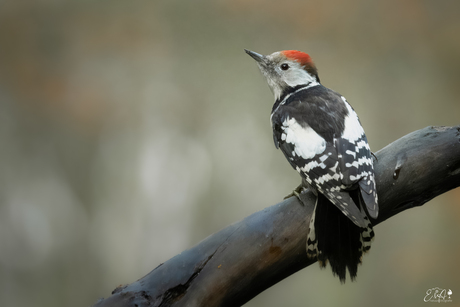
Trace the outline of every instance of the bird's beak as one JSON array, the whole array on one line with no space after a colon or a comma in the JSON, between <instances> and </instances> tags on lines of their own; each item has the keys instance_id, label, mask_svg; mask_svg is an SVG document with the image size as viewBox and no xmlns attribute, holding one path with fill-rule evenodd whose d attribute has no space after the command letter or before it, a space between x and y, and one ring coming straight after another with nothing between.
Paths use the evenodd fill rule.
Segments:
<instances>
[{"instance_id":1,"label":"bird's beak","mask_svg":"<svg viewBox=\"0 0 460 307\"><path fill-rule=\"evenodd\" d=\"M249 55L259 63L262 64L265 62L265 56L262 55L252 51L245 49L244 49L247 54Z\"/></svg>"}]
</instances>

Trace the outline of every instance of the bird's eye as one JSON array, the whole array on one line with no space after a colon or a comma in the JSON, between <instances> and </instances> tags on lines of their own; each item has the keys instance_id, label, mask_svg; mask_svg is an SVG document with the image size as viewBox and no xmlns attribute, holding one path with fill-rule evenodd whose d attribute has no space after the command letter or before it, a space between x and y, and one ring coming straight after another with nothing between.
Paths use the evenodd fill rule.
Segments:
<instances>
[{"instance_id":1,"label":"bird's eye","mask_svg":"<svg viewBox=\"0 0 460 307\"><path fill-rule=\"evenodd\" d=\"M284 63L280 66L282 70L288 70L289 69L289 65L285 63Z\"/></svg>"}]
</instances>

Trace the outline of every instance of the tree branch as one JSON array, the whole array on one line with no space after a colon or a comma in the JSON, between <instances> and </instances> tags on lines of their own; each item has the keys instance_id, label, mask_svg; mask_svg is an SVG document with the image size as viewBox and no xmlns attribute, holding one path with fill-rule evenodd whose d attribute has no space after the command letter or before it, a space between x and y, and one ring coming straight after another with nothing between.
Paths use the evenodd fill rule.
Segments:
<instances>
[{"instance_id":1,"label":"tree branch","mask_svg":"<svg viewBox=\"0 0 460 307\"><path fill-rule=\"evenodd\" d=\"M306 205L302 206L296 198L292 197L280 203L253 214L239 221L210 236L191 248L165 262L137 281L114 290L111 296L98 302L93 306L240 306L274 284L303 268L315 262L306 257L306 240L308 232L308 222L314 207L315 199L311 192L301 195ZM455 127L428 127L409 134L392 143L376 153L378 160L375 164L380 211L378 219L373 221L377 224L407 209L422 205L433 198L460 185L460 126Z\"/></svg>"}]
</instances>

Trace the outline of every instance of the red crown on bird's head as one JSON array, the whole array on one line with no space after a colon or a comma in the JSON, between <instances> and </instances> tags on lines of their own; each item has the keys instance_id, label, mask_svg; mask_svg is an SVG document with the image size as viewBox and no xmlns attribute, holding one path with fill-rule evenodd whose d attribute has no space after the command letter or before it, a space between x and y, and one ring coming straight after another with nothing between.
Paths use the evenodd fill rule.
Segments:
<instances>
[{"instance_id":1,"label":"red crown on bird's head","mask_svg":"<svg viewBox=\"0 0 460 307\"><path fill-rule=\"evenodd\" d=\"M285 50L280 52L287 58L291 60L294 60L300 63L304 68L306 70L312 75L317 77L318 81L319 81L317 70L317 69L310 56L306 53L300 51L294 50Z\"/></svg>"},{"instance_id":2,"label":"red crown on bird's head","mask_svg":"<svg viewBox=\"0 0 460 307\"><path fill-rule=\"evenodd\" d=\"M310 56L306 53L300 51L294 50L287 50L280 52L284 55L289 59L295 60L301 64L307 66L307 65L311 65L314 63L313 62Z\"/></svg>"}]
</instances>

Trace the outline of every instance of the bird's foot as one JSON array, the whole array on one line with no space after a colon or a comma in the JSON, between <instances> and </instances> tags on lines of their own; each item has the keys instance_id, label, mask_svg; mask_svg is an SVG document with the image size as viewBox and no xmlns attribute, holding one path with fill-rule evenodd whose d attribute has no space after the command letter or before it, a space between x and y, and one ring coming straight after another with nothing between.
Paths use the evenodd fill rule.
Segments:
<instances>
[{"instance_id":1,"label":"bird's foot","mask_svg":"<svg viewBox=\"0 0 460 307\"><path fill-rule=\"evenodd\" d=\"M301 197L301 194L306 190L302 184L301 184L296 188L291 192L291 193L284 197L284 199L286 199L295 196L299 201L302 205L304 205L303 201Z\"/></svg>"}]
</instances>

